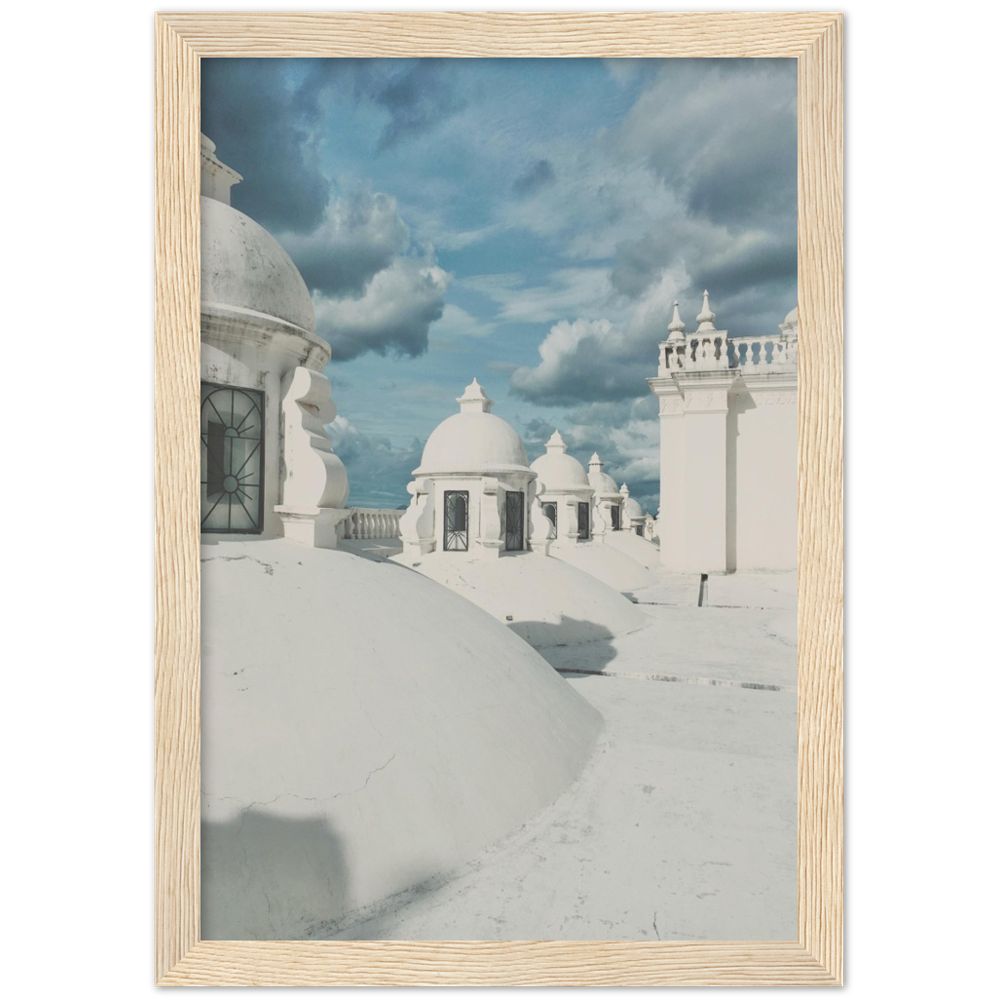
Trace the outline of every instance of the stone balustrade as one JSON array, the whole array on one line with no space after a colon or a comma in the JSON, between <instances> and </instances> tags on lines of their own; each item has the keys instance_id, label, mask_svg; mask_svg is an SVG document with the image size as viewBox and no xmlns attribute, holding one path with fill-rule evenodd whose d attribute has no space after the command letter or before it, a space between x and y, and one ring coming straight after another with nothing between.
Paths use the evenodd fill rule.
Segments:
<instances>
[{"instance_id":1,"label":"stone balustrade","mask_svg":"<svg viewBox=\"0 0 1000 1000\"><path fill-rule=\"evenodd\" d=\"M384 539L400 537L400 520L406 510L373 509L369 508L350 508L350 515L344 522L344 539Z\"/></svg>"},{"instance_id":2,"label":"stone balustrade","mask_svg":"<svg viewBox=\"0 0 1000 1000\"><path fill-rule=\"evenodd\" d=\"M791 342L781 335L769 335L757 338L747 338L728 341L727 348L729 367L751 367L761 365L780 365L795 362L797 342Z\"/></svg>"},{"instance_id":3,"label":"stone balustrade","mask_svg":"<svg viewBox=\"0 0 1000 1000\"><path fill-rule=\"evenodd\" d=\"M778 365L795 364L797 360L797 341L788 339L781 334L752 338L740 338L731 340L723 336L701 336L694 334L681 339L668 341L661 345L661 373L681 370L698 371L756 367L762 365Z\"/></svg>"}]
</instances>

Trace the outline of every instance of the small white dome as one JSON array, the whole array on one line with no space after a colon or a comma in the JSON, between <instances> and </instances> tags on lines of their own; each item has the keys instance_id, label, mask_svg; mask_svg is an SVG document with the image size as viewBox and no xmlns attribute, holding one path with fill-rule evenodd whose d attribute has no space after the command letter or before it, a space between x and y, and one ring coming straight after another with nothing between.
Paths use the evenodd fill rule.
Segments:
<instances>
[{"instance_id":1,"label":"small white dome","mask_svg":"<svg viewBox=\"0 0 1000 1000\"><path fill-rule=\"evenodd\" d=\"M603 463L595 451L590 460L588 478L590 484L598 497L608 497L612 498L621 497L618 486L610 475L603 472Z\"/></svg>"},{"instance_id":2,"label":"small white dome","mask_svg":"<svg viewBox=\"0 0 1000 1000\"><path fill-rule=\"evenodd\" d=\"M477 413L463 412L448 417L430 435L424 449L420 466L413 474L461 473L486 474L494 472L526 469L528 465L526 453L522 441L513 427L501 418L486 412Z\"/></svg>"},{"instance_id":3,"label":"small white dome","mask_svg":"<svg viewBox=\"0 0 1000 1000\"><path fill-rule=\"evenodd\" d=\"M577 491L590 488L587 475L581 463L567 454L546 453L531 463L531 467L538 475L539 480L544 484L546 493L562 491Z\"/></svg>"},{"instance_id":4,"label":"small white dome","mask_svg":"<svg viewBox=\"0 0 1000 1000\"><path fill-rule=\"evenodd\" d=\"M623 510L626 517L630 518L641 519L644 515L641 506L636 500L629 498L623 502Z\"/></svg>"},{"instance_id":5,"label":"small white dome","mask_svg":"<svg viewBox=\"0 0 1000 1000\"><path fill-rule=\"evenodd\" d=\"M590 490L590 486L586 471L580 462L566 453L566 446L558 431L555 431L547 444L547 451L532 463L531 467L538 475L546 494L554 492Z\"/></svg>"},{"instance_id":6,"label":"small white dome","mask_svg":"<svg viewBox=\"0 0 1000 1000\"><path fill-rule=\"evenodd\" d=\"M314 311L307 286L288 254L266 230L246 215L217 199L201 197L201 292L202 312L216 309L255 313L278 319L314 335L316 327Z\"/></svg>"},{"instance_id":7,"label":"small white dome","mask_svg":"<svg viewBox=\"0 0 1000 1000\"><path fill-rule=\"evenodd\" d=\"M787 325L798 325L798 309L797 305L786 315L784 322Z\"/></svg>"},{"instance_id":8,"label":"small white dome","mask_svg":"<svg viewBox=\"0 0 1000 1000\"><path fill-rule=\"evenodd\" d=\"M419 468L414 471L414 475L457 474L489 475L497 472L529 471L527 457L522 440L513 427L503 419L489 412L492 404L475 378L459 400L462 411L447 418L432 432L426 443Z\"/></svg>"}]
</instances>

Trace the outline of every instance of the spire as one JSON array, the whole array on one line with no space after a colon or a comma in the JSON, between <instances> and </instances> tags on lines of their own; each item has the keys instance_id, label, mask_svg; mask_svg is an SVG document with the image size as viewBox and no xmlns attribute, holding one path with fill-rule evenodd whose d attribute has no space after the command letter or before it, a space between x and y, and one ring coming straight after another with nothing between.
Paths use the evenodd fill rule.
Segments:
<instances>
[{"instance_id":1,"label":"spire","mask_svg":"<svg viewBox=\"0 0 1000 1000\"><path fill-rule=\"evenodd\" d=\"M547 453L566 453L567 447L558 430L556 429L546 444Z\"/></svg>"},{"instance_id":2,"label":"spire","mask_svg":"<svg viewBox=\"0 0 1000 1000\"><path fill-rule=\"evenodd\" d=\"M465 388L463 395L456 400L460 405L460 412L478 412L489 413L494 402L488 398L483 388L474 376L473 382Z\"/></svg>"},{"instance_id":3,"label":"spire","mask_svg":"<svg viewBox=\"0 0 1000 1000\"><path fill-rule=\"evenodd\" d=\"M596 466L598 469L603 468L603 463L599 456L596 450L591 457L589 461L589 466L592 470Z\"/></svg>"},{"instance_id":4,"label":"spire","mask_svg":"<svg viewBox=\"0 0 1000 1000\"><path fill-rule=\"evenodd\" d=\"M668 340L674 341L679 340L683 340L686 327L680 316L679 309L679 304L676 300L673 304L673 316L672 320L668 326L669 335Z\"/></svg>"},{"instance_id":5,"label":"spire","mask_svg":"<svg viewBox=\"0 0 1000 1000\"><path fill-rule=\"evenodd\" d=\"M699 324L697 332L707 332L715 330L714 321L716 317L709 307L709 294L706 289L703 293L703 305L702 310L696 318Z\"/></svg>"},{"instance_id":6,"label":"spire","mask_svg":"<svg viewBox=\"0 0 1000 1000\"><path fill-rule=\"evenodd\" d=\"M623 483L620 489L620 492L623 498L627 500L629 497L629 490L627 484Z\"/></svg>"}]
</instances>

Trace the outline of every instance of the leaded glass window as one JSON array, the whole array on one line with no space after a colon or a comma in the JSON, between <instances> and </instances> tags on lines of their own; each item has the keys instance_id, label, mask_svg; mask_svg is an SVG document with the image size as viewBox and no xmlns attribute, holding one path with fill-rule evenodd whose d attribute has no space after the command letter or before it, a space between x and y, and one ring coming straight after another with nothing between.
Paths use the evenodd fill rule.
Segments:
<instances>
[{"instance_id":1,"label":"leaded glass window","mask_svg":"<svg viewBox=\"0 0 1000 1000\"><path fill-rule=\"evenodd\" d=\"M621 527L621 512L619 506L616 505L611 507L612 531L618 531Z\"/></svg>"},{"instance_id":2,"label":"leaded glass window","mask_svg":"<svg viewBox=\"0 0 1000 1000\"><path fill-rule=\"evenodd\" d=\"M264 397L262 391L218 385L204 381L201 386L201 531L215 533L261 533L263 521L263 423Z\"/></svg>"},{"instance_id":3,"label":"leaded glass window","mask_svg":"<svg viewBox=\"0 0 1000 1000\"><path fill-rule=\"evenodd\" d=\"M557 505L553 502L546 502L542 504L542 509L544 514L552 523L553 527L557 527Z\"/></svg>"},{"instance_id":4,"label":"leaded glass window","mask_svg":"<svg viewBox=\"0 0 1000 1000\"><path fill-rule=\"evenodd\" d=\"M509 491L505 493L504 514L504 525L505 547L506 551L521 551L524 547L524 493L517 491Z\"/></svg>"},{"instance_id":5,"label":"leaded glass window","mask_svg":"<svg viewBox=\"0 0 1000 1000\"><path fill-rule=\"evenodd\" d=\"M577 507L578 523L578 538L588 540L590 536L590 503L578 503Z\"/></svg>"},{"instance_id":6,"label":"leaded glass window","mask_svg":"<svg viewBox=\"0 0 1000 1000\"><path fill-rule=\"evenodd\" d=\"M468 521L469 491L444 491L444 551L467 551L469 538Z\"/></svg>"}]
</instances>

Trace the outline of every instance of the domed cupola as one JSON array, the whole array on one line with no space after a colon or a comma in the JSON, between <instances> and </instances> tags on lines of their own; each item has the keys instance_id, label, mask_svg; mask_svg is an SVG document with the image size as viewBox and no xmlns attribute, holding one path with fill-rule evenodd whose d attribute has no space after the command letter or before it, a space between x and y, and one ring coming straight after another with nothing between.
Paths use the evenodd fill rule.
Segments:
<instances>
[{"instance_id":1,"label":"domed cupola","mask_svg":"<svg viewBox=\"0 0 1000 1000\"><path fill-rule=\"evenodd\" d=\"M617 485L612 477L603 471L604 464L596 451L590 458L588 475L589 483L594 490L595 512L595 536L598 532L597 519L602 520L606 530L621 531L621 510L622 496Z\"/></svg>"},{"instance_id":2,"label":"domed cupola","mask_svg":"<svg viewBox=\"0 0 1000 1000\"><path fill-rule=\"evenodd\" d=\"M475 378L458 399L459 412L445 419L428 437L421 461L408 488L413 500L399 523L406 556L426 555L432 552L459 553L482 557L522 551L547 543L550 530L536 502L536 474L528 465L523 441L511 425L491 412L493 403Z\"/></svg>"},{"instance_id":3,"label":"domed cupola","mask_svg":"<svg viewBox=\"0 0 1000 1000\"><path fill-rule=\"evenodd\" d=\"M336 547L338 522L345 517L348 488L346 469L332 450L324 426L337 415L323 369L330 358L330 347L315 334L315 316L307 286L287 253L263 227L230 205L230 189L243 178L216 156L214 142L202 135L201 156L201 336L202 410L201 527L203 536L225 535L286 536L314 545Z\"/></svg>"},{"instance_id":4,"label":"domed cupola","mask_svg":"<svg viewBox=\"0 0 1000 1000\"><path fill-rule=\"evenodd\" d=\"M531 467L537 474L544 489L539 495L542 511L556 529L556 537L561 540L578 542L590 539L592 532L592 500L594 491L589 482L586 471L578 460L567 454L567 446L557 429L546 444L546 452L533 462Z\"/></svg>"}]
</instances>

